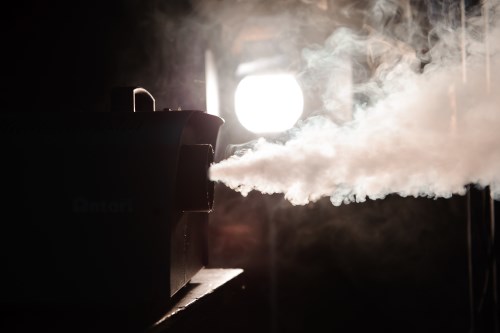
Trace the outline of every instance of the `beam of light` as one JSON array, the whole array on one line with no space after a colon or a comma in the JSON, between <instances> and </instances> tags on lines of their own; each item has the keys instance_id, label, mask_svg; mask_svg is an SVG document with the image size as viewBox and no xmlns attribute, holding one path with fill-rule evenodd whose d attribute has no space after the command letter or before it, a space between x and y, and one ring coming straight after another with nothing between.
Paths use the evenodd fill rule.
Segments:
<instances>
[{"instance_id":1,"label":"beam of light","mask_svg":"<svg viewBox=\"0 0 500 333\"><path fill-rule=\"evenodd\" d=\"M243 126L248 130L255 133L275 133L284 131L293 127L302 114L304 101L302 91L297 81L293 75L286 73L275 73L273 74L249 75L243 78L238 85L235 94L235 111L238 119Z\"/></svg>"},{"instance_id":2,"label":"beam of light","mask_svg":"<svg viewBox=\"0 0 500 333\"><path fill-rule=\"evenodd\" d=\"M461 50L462 72L462 80L464 84L467 83L467 57L466 38L467 40L466 33L467 32L466 17L465 0L461 0L460 4L461 22Z\"/></svg>"},{"instance_id":3,"label":"beam of light","mask_svg":"<svg viewBox=\"0 0 500 333\"><path fill-rule=\"evenodd\" d=\"M206 95L206 103L207 113L217 116L221 115L220 114L219 95L217 73L215 62L213 54L210 50L206 50L205 55L205 73Z\"/></svg>"},{"instance_id":4,"label":"beam of light","mask_svg":"<svg viewBox=\"0 0 500 333\"><path fill-rule=\"evenodd\" d=\"M485 57L486 65L485 63L486 71L486 89L489 94L491 91L491 64L490 57L491 53L490 42L490 19L489 15L490 7L490 2L487 0L483 0L483 4L482 11L484 18L484 33L485 37L484 41L485 47Z\"/></svg>"}]
</instances>

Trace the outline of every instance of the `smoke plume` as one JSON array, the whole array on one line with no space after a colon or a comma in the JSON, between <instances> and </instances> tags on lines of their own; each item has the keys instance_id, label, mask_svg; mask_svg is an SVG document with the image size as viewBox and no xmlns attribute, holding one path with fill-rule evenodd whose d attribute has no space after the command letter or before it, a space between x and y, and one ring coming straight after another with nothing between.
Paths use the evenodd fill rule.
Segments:
<instances>
[{"instance_id":1,"label":"smoke plume","mask_svg":"<svg viewBox=\"0 0 500 333\"><path fill-rule=\"evenodd\" d=\"M331 73L328 78L317 76L326 82L323 97L325 112L302 121L279 142L261 139L210 168L210 179L223 183L244 195L254 190L269 194L282 192L292 204L301 205L329 196L334 205L383 198L392 192L404 196L437 198L466 193L466 185L473 184L482 187L490 186L496 197L500 195L500 47L492 41L500 41L500 29L496 24L496 4L490 4L474 15L468 14L464 21L460 21L460 6L456 6L457 16L448 9L449 18L437 20L431 8L425 11L426 20L417 19L411 12L404 13L395 1L375 1L368 16L380 24L367 24L361 29L338 28L321 48L303 49L304 73ZM353 76L351 116L340 120L335 115L336 108L344 110L346 106L332 99L338 95L330 93L337 82L331 70L338 63L345 63L346 56L353 65ZM388 22L387 17L401 17L397 22Z\"/></svg>"}]
</instances>

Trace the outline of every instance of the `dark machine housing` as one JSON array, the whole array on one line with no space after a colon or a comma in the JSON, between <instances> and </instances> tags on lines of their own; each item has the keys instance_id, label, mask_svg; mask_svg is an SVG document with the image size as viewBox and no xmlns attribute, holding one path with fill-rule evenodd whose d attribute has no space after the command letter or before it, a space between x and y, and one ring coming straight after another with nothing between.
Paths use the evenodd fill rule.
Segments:
<instances>
[{"instance_id":1,"label":"dark machine housing","mask_svg":"<svg viewBox=\"0 0 500 333\"><path fill-rule=\"evenodd\" d=\"M224 120L201 111L155 111L154 100L145 89L124 87L112 92L112 112L77 112L54 113L38 111L0 113L0 142L2 154L1 172L3 176L1 210L3 214L0 235L0 251L3 282L0 287L0 304L4 308L32 306L82 307L126 310L146 309L151 318L158 318L174 295L207 263L207 230L208 216L213 204L213 183L209 181L207 173L212 162L219 128Z\"/></svg>"}]
</instances>

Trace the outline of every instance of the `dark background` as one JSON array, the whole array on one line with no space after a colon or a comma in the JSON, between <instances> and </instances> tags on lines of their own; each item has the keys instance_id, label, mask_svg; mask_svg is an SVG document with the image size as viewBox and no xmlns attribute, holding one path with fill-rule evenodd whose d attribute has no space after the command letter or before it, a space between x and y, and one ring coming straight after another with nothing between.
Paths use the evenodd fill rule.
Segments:
<instances>
[{"instance_id":1,"label":"dark background","mask_svg":"<svg viewBox=\"0 0 500 333\"><path fill-rule=\"evenodd\" d=\"M468 332L470 323L467 269L467 197L437 199L389 197L383 200L333 207L327 199L303 207L293 207L280 196L265 196L254 192L245 198L217 183L216 200L210 223L210 267L237 267L246 269L233 296L222 303L212 317L199 315L191 320L198 329L249 332L359 332L363 331L410 332ZM214 50L221 75L222 116L226 119L218 149L224 151L227 144L239 144L255 138L237 125L231 111L231 100L235 82L231 74L239 58L231 50L238 26L231 26L241 17L290 13L306 37L292 38L294 47L302 47L310 43L321 43L333 30L332 18L336 13L324 13L306 1L275 1L273 7L258 1L241 1L235 17L218 15L222 1L126 1L49 2L17 2L2 13L2 110L107 111L109 107L109 92L113 86L136 85L148 89L156 99L157 108L205 109L204 54L206 47ZM319 106L313 96L309 102L310 112ZM480 300L482 281L476 282L476 293ZM370 1L354 1L350 3L361 8ZM476 244L483 244L482 233L477 233ZM453 1L437 1L437 7ZM338 1L339 6L350 5L345 1ZM318 14L317 20L309 17Z\"/></svg>"}]
</instances>

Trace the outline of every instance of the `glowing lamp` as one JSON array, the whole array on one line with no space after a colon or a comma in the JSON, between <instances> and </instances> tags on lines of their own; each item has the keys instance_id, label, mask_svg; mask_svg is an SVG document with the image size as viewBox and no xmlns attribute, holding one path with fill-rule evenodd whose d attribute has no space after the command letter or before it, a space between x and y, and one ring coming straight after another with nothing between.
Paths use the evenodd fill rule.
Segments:
<instances>
[{"instance_id":1,"label":"glowing lamp","mask_svg":"<svg viewBox=\"0 0 500 333\"><path fill-rule=\"evenodd\" d=\"M254 133L273 133L285 131L293 127L302 114L303 110L304 100L302 91L296 79L293 75L286 73L274 73L270 74L249 75L243 78L239 83L236 89L235 96L235 111L238 119L243 126L248 130Z\"/></svg>"}]
</instances>

